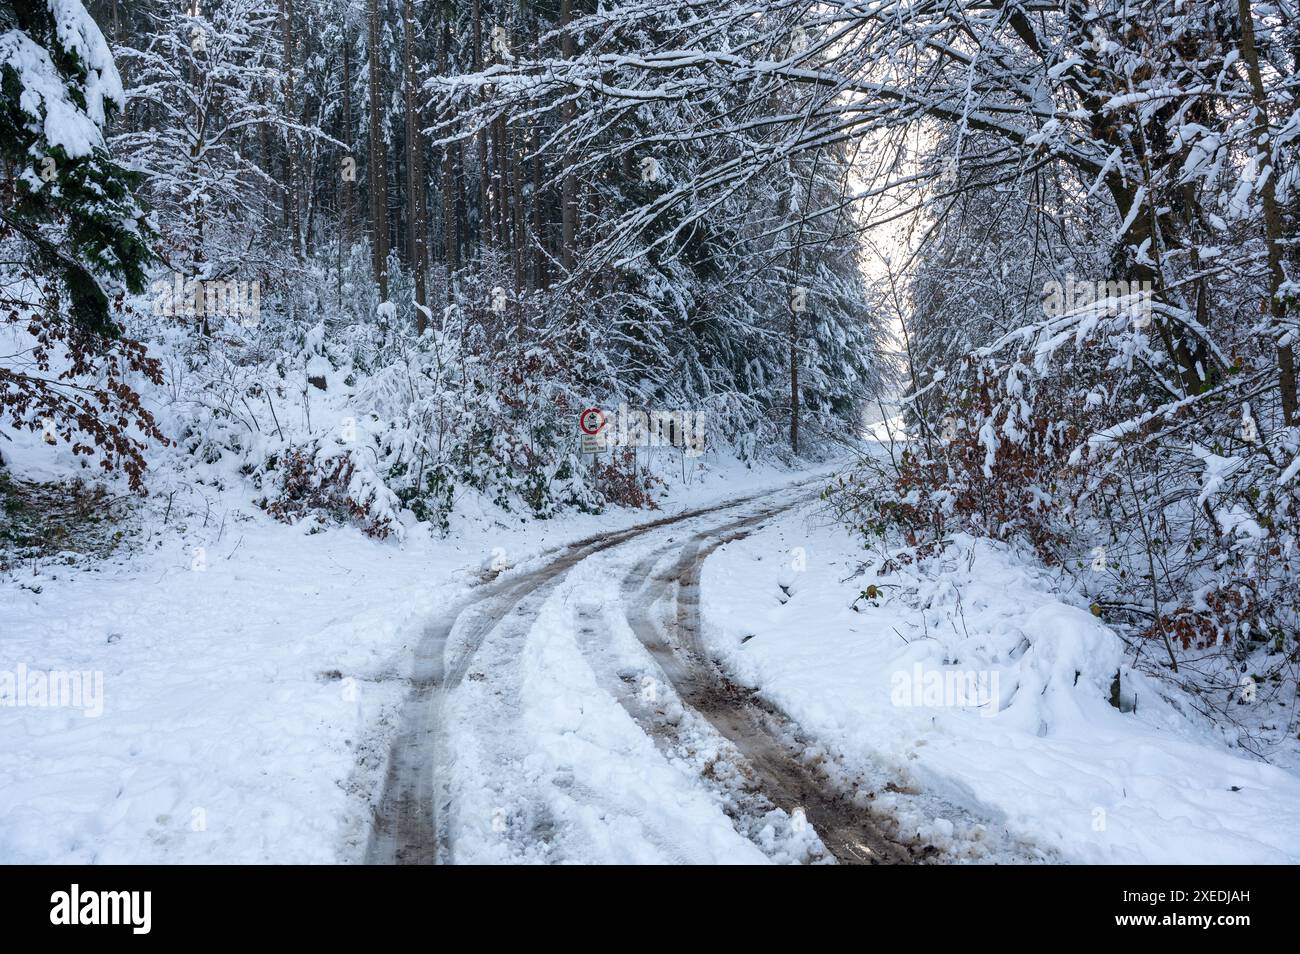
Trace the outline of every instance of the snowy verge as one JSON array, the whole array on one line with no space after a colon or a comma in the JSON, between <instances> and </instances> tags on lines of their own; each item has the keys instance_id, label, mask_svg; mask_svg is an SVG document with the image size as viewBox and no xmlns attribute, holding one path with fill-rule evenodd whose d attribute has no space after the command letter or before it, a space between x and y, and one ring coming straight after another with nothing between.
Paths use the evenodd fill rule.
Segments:
<instances>
[{"instance_id":1,"label":"snowy verge","mask_svg":"<svg viewBox=\"0 0 1300 954\"><path fill-rule=\"evenodd\" d=\"M720 549L704 565L702 605L710 648L737 676L754 687L850 764L883 764L920 787L1068 860L1087 863L1294 863L1300 860L1300 777L1250 758L1196 714L1187 697L1127 669L1119 637L1058 587L1055 576L1005 547L981 539L959 538L943 557L877 577L870 556L843 530L806 513L785 515L751 536ZM952 826L947 819L921 820L925 836L942 841ZM1119 709L1109 703L1117 670L1121 672Z\"/></svg>"}]
</instances>

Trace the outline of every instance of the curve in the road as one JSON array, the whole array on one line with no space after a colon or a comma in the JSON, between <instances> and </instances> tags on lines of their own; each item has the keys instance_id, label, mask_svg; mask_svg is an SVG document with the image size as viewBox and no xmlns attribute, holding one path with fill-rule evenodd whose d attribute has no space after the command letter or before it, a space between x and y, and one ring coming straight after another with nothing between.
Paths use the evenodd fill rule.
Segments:
<instances>
[{"instance_id":1,"label":"curve in the road","mask_svg":"<svg viewBox=\"0 0 1300 954\"><path fill-rule=\"evenodd\" d=\"M462 682L481 643L521 602L557 584L564 574L582 560L656 530L735 509L760 500L799 490L806 481L712 506L692 509L608 534L592 536L549 553L559 555L537 568L511 574L477 586L469 597L433 622L416 647L409 692L403 704L364 860L370 864L429 864L450 861L447 841L444 712L446 696ZM459 651L449 665L445 658L453 636Z\"/></svg>"}]
</instances>

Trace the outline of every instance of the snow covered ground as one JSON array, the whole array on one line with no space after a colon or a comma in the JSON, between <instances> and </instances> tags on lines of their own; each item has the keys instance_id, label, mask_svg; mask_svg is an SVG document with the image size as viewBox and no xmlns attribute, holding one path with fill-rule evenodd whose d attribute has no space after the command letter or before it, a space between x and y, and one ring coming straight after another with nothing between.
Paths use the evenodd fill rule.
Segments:
<instances>
[{"instance_id":1,"label":"snow covered ground","mask_svg":"<svg viewBox=\"0 0 1300 954\"><path fill-rule=\"evenodd\" d=\"M1123 666L1120 640L1080 602L1052 594L1059 581L998 544L962 539L941 559L877 577L872 556L845 532L814 512L800 511L714 553L704 568L705 637L729 670L795 719L807 733L841 755L849 768L868 766L897 773L912 785L1032 842L1061 860L1090 863L1295 863L1300 860L1300 777L1248 757L1194 714L1187 699ZM878 800L938 845L951 840L952 819L918 813L905 796L885 794ZM1115 672L1123 667L1123 706L1137 711L1121 712L1108 703Z\"/></svg>"},{"instance_id":2,"label":"snow covered ground","mask_svg":"<svg viewBox=\"0 0 1300 954\"><path fill-rule=\"evenodd\" d=\"M140 538L104 562L68 557L20 567L0 579L0 672L37 678L53 672L99 673L102 711L39 704L0 707L0 747L7 755L5 779L0 786L0 862L329 862L361 859L414 646L428 621L484 574L561 543L790 480L790 474L723 464L656 513L616 511L600 516L571 515L562 521L507 524L501 511L464 509L446 541L412 528L403 543L369 539L355 529L281 525L241 500L242 489L186 488L173 497L155 494L135 516Z\"/></svg>"},{"instance_id":3,"label":"snow covered ground","mask_svg":"<svg viewBox=\"0 0 1300 954\"><path fill-rule=\"evenodd\" d=\"M449 851L454 862L703 863L819 862L830 858L815 829L756 790L738 749L678 696L651 644L681 610L681 580L662 583L693 540L802 493L799 474L715 464L702 483L677 490L662 511L575 515L544 523L509 520L497 509L463 507L445 541L412 524L400 542L373 540L350 528L279 524L243 501L239 486L153 495L130 520L140 531L106 560L52 558L15 568L0 580L0 681L6 673L88 672L94 692L78 706L0 706L0 741L9 765L0 793L0 862L352 862L363 861L420 638L486 578L521 586L484 610L493 622L445 706ZM838 780L857 783L859 804L898 821L898 836L938 850L935 860L1259 863L1300 861L1300 777L1248 758L1193 713L1187 700L1126 667L1118 638L1043 569L990 542L962 539L941 559L878 576L867 553L808 499L706 557L700 582L703 642L725 671L792 718L808 756ZM555 570L556 547L673 514L739 500L759 490L776 492L760 501L658 527ZM1122 678L1123 712L1108 703L1116 669ZM449 657L459 653L464 626L450 634Z\"/></svg>"}]
</instances>

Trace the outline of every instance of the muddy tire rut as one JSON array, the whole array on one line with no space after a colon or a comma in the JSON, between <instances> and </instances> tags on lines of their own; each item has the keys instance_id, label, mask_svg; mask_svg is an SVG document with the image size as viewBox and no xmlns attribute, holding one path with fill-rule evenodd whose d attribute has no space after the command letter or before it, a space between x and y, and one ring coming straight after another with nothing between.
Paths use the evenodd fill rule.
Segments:
<instances>
[{"instance_id":1,"label":"muddy tire rut","mask_svg":"<svg viewBox=\"0 0 1300 954\"><path fill-rule=\"evenodd\" d=\"M788 717L733 681L709 655L701 639L700 576L704 561L719 547L745 536L787 505L769 510L696 535L684 544L659 548L640 561L626 576L623 583L629 624L684 704L704 719L740 753L750 784L764 799L789 814L805 816L835 860L843 864L907 864L922 860L932 851L925 845L901 841L889 823L857 804L856 792L843 790L805 758L797 727ZM651 735L656 727L643 708L624 704ZM672 607L666 616L656 610L666 602Z\"/></svg>"}]
</instances>

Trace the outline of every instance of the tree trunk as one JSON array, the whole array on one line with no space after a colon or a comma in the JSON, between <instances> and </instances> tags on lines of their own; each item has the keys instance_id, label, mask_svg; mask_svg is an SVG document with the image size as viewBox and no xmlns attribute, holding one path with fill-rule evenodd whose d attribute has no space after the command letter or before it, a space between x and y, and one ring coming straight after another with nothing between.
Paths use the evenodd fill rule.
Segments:
<instances>
[{"instance_id":1,"label":"tree trunk","mask_svg":"<svg viewBox=\"0 0 1300 954\"><path fill-rule=\"evenodd\" d=\"M300 217L300 198L298 189L296 156L298 148L297 134L291 129L285 131L285 185L284 211L286 222L290 229L293 254L301 260L303 254ZM283 67L284 71L284 108L286 118L291 122L297 122L294 81L293 0L282 0L281 9Z\"/></svg>"},{"instance_id":2,"label":"tree trunk","mask_svg":"<svg viewBox=\"0 0 1300 954\"><path fill-rule=\"evenodd\" d=\"M480 259L484 254L492 241L492 218L490 208L490 196L488 154L489 143L487 129L480 129L477 134L478 148L479 207ZM482 68L482 9L481 0L473 0L472 16L473 20L473 68L476 73Z\"/></svg>"},{"instance_id":3,"label":"tree trunk","mask_svg":"<svg viewBox=\"0 0 1300 954\"><path fill-rule=\"evenodd\" d=\"M407 239L408 253L413 273L417 331L422 334L427 326L426 311L426 231L424 219L425 199L423 177L423 150L421 141L422 113L418 105L418 96L415 71L415 33L413 0L404 0L403 9L404 40L403 89L406 123L407 219Z\"/></svg>"},{"instance_id":4,"label":"tree trunk","mask_svg":"<svg viewBox=\"0 0 1300 954\"><path fill-rule=\"evenodd\" d=\"M367 54L369 78L369 113L368 146L373 273L378 286L381 302L389 299L389 287L387 269L388 247L387 198L387 156L383 134L381 84L378 50L380 33L379 24L378 0L368 0L368 35Z\"/></svg>"},{"instance_id":5,"label":"tree trunk","mask_svg":"<svg viewBox=\"0 0 1300 954\"><path fill-rule=\"evenodd\" d=\"M561 264L566 274L572 273L576 263L575 251L577 224L577 178L570 172L566 171L561 182ZM572 34L566 29L572 20L573 0L560 0L560 26L563 31L561 42L561 52L564 59L573 59L576 55L576 45ZM563 106L562 117L567 124L574 118L574 106L570 101Z\"/></svg>"},{"instance_id":6,"label":"tree trunk","mask_svg":"<svg viewBox=\"0 0 1300 954\"><path fill-rule=\"evenodd\" d=\"M458 207L455 168L456 146L449 144L442 149L442 176L441 199L443 222L444 255L447 274L447 293L449 301L452 291L451 276L459 268L459 248L457 211ZM449 53L452 41L450 16L444 11L442 17L438 58L438 70L441 75L447 75L449 67Z\"/></svg>"},{"instance_id":7,"label":"tree trunk","mask_svg":"<svg viewBox=\"0 0 1300 954\"><path fill-rule=\"evenodd\" d=\"M521 292L525 285L526 257L526 247L527 243L524 198L524 164L528 146L526 135L519 129L514 138L516 147L512 157L512 200L514 224L514 264L516 289Z\"/></svg>"},{"instance_id":8,"label":"tree trunk","mask_svg":"<svg viewBox=\"0 0 1300 954\"><path fill-rule=\"evenodd\" d=\"M544 243L545 237L545 227L542 197L542 165L540 156L537 152L538 141L536 127L534 123L530 140L532 152L531 165L531 207L534 248L532 287L544 290L548 287L548 281Z\"/></svg>"},{"instance_id":9,"label":"tree trunk","mask_svg":"<svg viewBox=\"0 0 1300 954\"><path fill-rule=\"evenodd\" d=\"M1285 337L1286 304L1280 292L1286 278L1283 262L1285 237L1281 213L1276 196L1276 182L1280 173L1274 166L1267 96L1263 82L1258 52L1255 41L1251 0L1237 0L1242 36L1242 58L1247 68L1256 118L1256 136L1257 176L1263 177L1262 195L1264 228L1267 245L1267 260L1269 272L1269 306L1273 333ZM1284 423L1289 427L1297 421L1297 392L1294 353L1289 340L1276 345L1276 357L1279 375L1279 394Z\"/></svg>"},{"instance_id":10,"label":"tree trunk","mask_svg":"<svg viewBox=\"0 0 1300 954\"><path fill-rule=\"evenodd\" d=\"M350 50L350 42L345 27L342 33L342 139L345 145L345 152L340 161L339 173L341 181L341 192L340 199L342 218L338 239L338 263L337 290L340 307L342 303L343 270L345 258L344 249L350 250L355 239L356 165L352 112L352 84Z\"/></svg>"}]
</instances>

